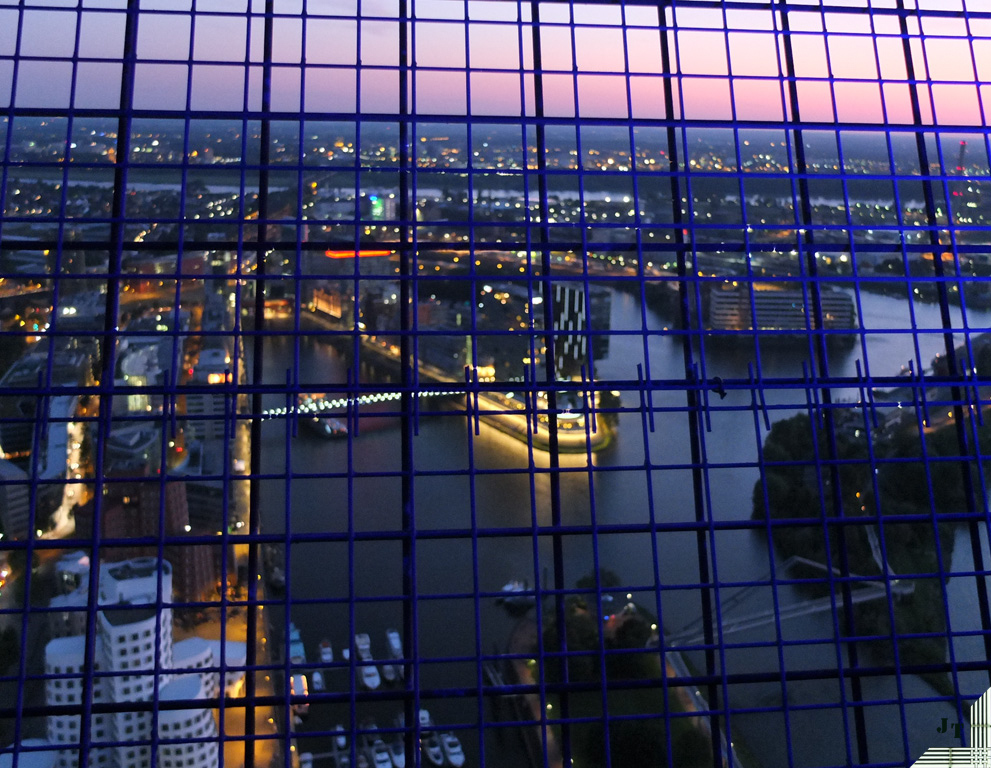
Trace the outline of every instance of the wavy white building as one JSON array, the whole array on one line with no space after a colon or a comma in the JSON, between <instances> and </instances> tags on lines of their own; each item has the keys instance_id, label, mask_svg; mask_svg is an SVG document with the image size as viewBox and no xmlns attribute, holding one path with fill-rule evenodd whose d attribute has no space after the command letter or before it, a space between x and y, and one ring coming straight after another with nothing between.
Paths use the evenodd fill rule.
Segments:
<instances>
[{"instance_id":1,"label":"wavy white building","mask_svg":"<svg viewBox=\"0 0 991 768\"><path fill-rule=\"evenodd\" d=\"M87 663L85 635L55 638L46 647L46 694L48 705L68 707L68 711L48 716L48 741L59 747L57 767L74 768L79 764L81 709L86 685L92 685L93 703L156 702L213 698L219 693L219 645L198 638L174 644L172 626L172 565L156 558L141 558L100 565L96 642L92 651L92 667ZM165 767L217 765L218 733L211 707L194 707L190 709L126 709L92 716L89 737L89 765L99 768L144 768L152 763L152 743L158 741L159 765ZM225 650L231 664L243 663L243 644L230 643ZM225 679L227 691L239 681L237 673Z\"/></svg>"},{"instance_id":2,"label":"wavy white building","mask_svg":"<svg viewBox=\"0 0 991 768\"><path fill-rule=\"evenodd\" d=\"M55 638L46 647L45 659L46 687L46 700L49 706L81 708L87 679L86 671L88 667L85 656L85 635ZM47 725L48 741L59 749L56 764L60 768L70 768L78 764L78 748L80 737L81 715L75 714L49 715ZM96 714L91 717L89 738L91 745L107 741L109 724L107 714ZM96 747L89 750L90 765L99 768L110 765L110 749ZM93 704L105 701L104 679L93 675ZM99 638L96 644L92 669L97 673L103 669L103 650Z\"/></svg>"},{"instance_id":3,"label":"wavy white building","mask_svg":"<svg viewBox=\"0 0 991 768\"><path fill-rule=\"evenodd\" d=\"M57 764L56 752L50 743L42 739L25 739L18 744L17 757L17 768L56 768ZM0 753L0 768L14 768L14 756L13 752Z\"/></svg>"},{"instance_id":4,"label":"wavy white building","mask_svg":"<svg viewBox=\"0 0 991 768\"><path fill-rule=\"evenodd\" d=\"M160 710L158 714L158 734L159 738L158 761L159 768L215 768L218 764L218 751L217 728L211 710L202 708ZM178 675L160 689L159 702L191 700L206 698L208 694L204 676L197 674Z\"/></svg>"},{"instance_id":5,"label":"wavy white building","mask_svg":"<svg viewBox=\"0 0 991 768\"><path fill-rule=\"evenodd\" d=\"M225 672L224 681L224 695L228 697L236 697L242 692L244 676L243 666L246 660L246 644L241 642L209 640L198 637L191 637L175 643L173 649L173 668L177 673L204 670L200 673L204 681L205 698L217 698L220 694L220 675L219 670L222 661Z\"/></svg>"}]
</instances>

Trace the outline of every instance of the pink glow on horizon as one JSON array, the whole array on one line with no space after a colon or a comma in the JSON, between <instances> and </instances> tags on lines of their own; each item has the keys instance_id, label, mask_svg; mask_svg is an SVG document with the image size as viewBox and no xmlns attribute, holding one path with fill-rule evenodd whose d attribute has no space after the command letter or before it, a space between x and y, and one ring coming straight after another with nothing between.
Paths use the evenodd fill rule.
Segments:
<instances>
[{"instance_id":1,"label":"pink glow on horizon","mask_svg":"<svg viewBox=\"0 0 991 768\"><path fill-rule=\"evenodd\" d=\"M545 113L551 117L664 118L660 34L648 26L622 26L623 17L635 25L651 23L651 9L541 6L542 21L568 22L573 13L577 26L546 24L541 30ZM423 114L534 115L531 25L511 22L521 5L470 6L471 22L459 18L452 5L420 1L429 19L418 14L411 38L415 111ZM815 122L907 123L913 121L903 45L895 17L843 14L797 9L789 14L800 117ZM783 120L791 102L780 83L784 48L781 37L768 28L774 17L763 11L678 8L675 21L683 28L668 34L675 63L675 117L705 120ZM273 108L282 111L394 113L399 109L398 20L326 17L276 19L273 53ZM141 15L138 36L135 107L175 110L255 110L261 107L261 21L236 14L225 17L189 16L149 12ZM106 56L108 61L79 64L74 106L113 108L120 88L122 15L0 8L0 57L20 54L60 59L48 62L20 61L15 105L40 108L68 106L71 88L73 44L79 19L82 56ZM923 123L985 125L990 108L982 103L991 84L991 39L971 38L962 19L925 17L923 31L911 17L909 31L946 37L913 38L909 44L916 77L938 81L919 87ZM0 106L9 105L14 86L12 61L0 59ZM24 27L20 51L16 50L15 30L21 13ZM390 5L371 3L378 13L388 15ZM991 36L991 25L984 24L979 33Z\"/></svg>"}]
</instances>

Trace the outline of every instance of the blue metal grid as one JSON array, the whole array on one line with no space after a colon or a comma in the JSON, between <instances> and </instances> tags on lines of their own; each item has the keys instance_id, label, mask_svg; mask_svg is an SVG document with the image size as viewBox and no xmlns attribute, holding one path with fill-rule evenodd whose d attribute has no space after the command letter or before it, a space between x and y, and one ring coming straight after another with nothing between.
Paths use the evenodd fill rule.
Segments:
<instances>
[{"instance_id":1,"label":"blue metal grid","mask_svg":"<svg viewBox=\"0 0 991 768\"><path fill-rule=\"evenodd\" d=\"M991 67L991 11L975 0L666 1L661 3L248 0L220 3L0 1L0 551L10 560L8 582L0 589L0 766L56 758L56 745L31 741L76 714L79 738L57 754L62 764L99 765L108 748L145 749L133 762L167 767L175 749L217 744L220 765L318 765L373 759L372 740L394 741L408 765L429 765L433 738L455 733L471 765L909 766L927 748L967 742L968 707L991 684L991 611L987 595L988 517L984 474L990 324L985 192L990 150L983 107ZM155 637L172 633L244 642L221 644L206 668L245 677L231 696L204 703L162 692L173 673L164 642L144 672L151 694L115 699L108 686L136 676L103 653L101 583L92 577L74 608L48 603L61 584L56 559L80 549L99 565L142 555L173 563L172 595L159 579L152 601ZM160 725L172 711L209 706L219 726L171 737ZM79 670L46 668L53 636L83 633ZM367 631L382 674L399 678L372 686L353 636ZM149 713L143 737L101 730L108 716ZM380 661L393 627L402 642L394 666ZM62 684L79 683L79 698L53 700ZM335 661L317 659L317 641L330 639Z\"/></svg>"}]
</instances>

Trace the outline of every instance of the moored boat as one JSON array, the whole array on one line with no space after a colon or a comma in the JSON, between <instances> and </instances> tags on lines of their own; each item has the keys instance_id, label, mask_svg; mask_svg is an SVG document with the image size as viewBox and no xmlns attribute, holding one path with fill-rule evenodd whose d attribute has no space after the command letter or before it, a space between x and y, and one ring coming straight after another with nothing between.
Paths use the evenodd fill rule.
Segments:
<instances>
[{"instance_id":1,"label":"moored boat","mask_svg":"<svg viewBox=\"0 0 991 768\"><path fill-rule=\"evenodd\" d=\"M391 684L395 683L398 677L396 668L393 664L386 663L381 664L381 673L386 683Z\"/></svg>"},{"instance_id":2,"label":"moored boat","mask_svg":"<svg viewBox=\"0 0 991 768\"><path fill-rule=\"evenodd\" d=\"M424 709L420 709L418 714L420 726L424 731L421 736L421 748L428 761L434 765L439 766L444 766L444 752L439 738L436 732L431 730L425 730L433 728L433 723L428 710Z\"/></svg>"},{"instance_id":3,"label":"moored boat","mask_svg":"<svg viewBox=\"0 0 991 768\"><path fill-rule=\"evenodd\" d=\"M306 664L306 658L305 650L299 630L294 623L290 622L289 649L289 653L290 661L294 664Z\"/></svg>"},{"instance_id":4,"label":"moored boat","mask_svg":"<svg viewBox=\"0 0 991 768\"><path fill-rule=\"evenodd\" d=\"M349 429L346 422L338 418L325 414L323 407L324 399L323 395L304 395L300 394L298 402L299 419L301 424L320 437L330 438L347 437Z\"/></svg>"},{"instance_id":5,"label":"moored boat","mask_svg":"<svg viewBox=\"0 0 991 768\"><path fill-rule=\"evenodd\" d=\"M308 697L309 692L305 675L301 674L294 674L290 679L290 692L292 696L304 697ZM309 704L305 699L300 702L296 702L292 704L292 709L295 715L304 720L309 712Z\"/></svg>"},{"instance_id":6,"label":"moored boat","mask_svg":"<svg viewBox=\"0 0 991 768\"><path fill-rule=\"evenodd\" d=\"M446 732L440 735L441 745L446 759L449 764L455 768L459 768L464 765L465 759L464 753L460 742L453 732Z\"/></svg>"},{"instance_id":7,"label":"moored boat","mask_svg":"<svg viewBox=\"0 0 991 768\"><path fill-rule=\"evenodd\" d=\"M361 726L366 732L361 735L362 751L367 757L369 762L373 768L392 768L392 763L388 748L378 731L378 725L370 720L365 722Z\"/></svg>"},{"instance_id":8,"label":"moored boat","mask_svg":"<svg viewBox=\"0 0 991 768\"><path fill-rule=\"evenodd\" d=\"M390 628L386 633L390 657L394 660L403 660L403 653L402 640L398 631ZM394 668L399 679L404 679L405 671L402 664L394 664Z\"/></svg>"},{"instance_id":9,"label":"moored boat","mask_svg":"<svg viewBox=\"0 0 991 768\"><path fill-rule=\"evenodd\" d=\"M511 580L504 585L501 589L501 595L497 599L497 603L514 610L524 610L529 608L535 604L535 596L529 593L530 589L528 582L519 580Z\"/></svg>"},{"instance_id":10,"label":"moored boat","mask_svg":"<svg viewBox=\"0 0 991 768\"><path fill-rule=\"evenodd\" d=\"M325 664L329 664L333 662L334 658L333 652L331 644L328 639L322 639L319 645L320 661Z\"/></svg>"},{"instance_id":11,"label":"moored boat","mask_svg":"<svg viewBox=\"0 0 991 768\"><path fill-rule=\"evenodd\" d=\"M269 585L273 590L278 591L284 590L286 581L284 572L279 566L274 566L269 573L267 581Z\"/></svg>"},{"instance_id":12,"label":"moored boat","mask_svg":"<svg viewBox=\"0 0 991 768\"><path fill-rule=\"evenodd\" d=\"M371 761L374 768L392 768L392 761L389 750L382 739L377 737L373 740L369 750Z\"/></svg>"},{"instance_id":13,"label":"moored boat","mask_svg":"<svg viewBox=\"0 0 991 768\"><path fill-rule=\"evenodd\" d=\"M430 763L437 766L444 766L444 753L439 739L436 733L423 734L421 739L422 751Z\"/></svg>"},{"instance_id":14,"label":"moored boat","mask_svg":"<svg viewBox=\"0 0 991 768\"><path fill-rule=\"evenodd\" d=\"M355 645L358 657L363 663L360 667L361 683L370 690L374 690L380 687L381 683L381 677L370 651L370 639L368 634L365 633L355 634Z\"/></svg>"},{"instance_id":15,"label":"moored boat","mask_svg":"<svg viewBox=\"0 0 991 768\"><path fill-rule=\"evenodd\" d=\"M324 438L331 438L346 437L348 434L348 429L346 423L334 417L312 416L303 416L301 421L310 431Z\"/></svg>"},{"instance_id":16,"label":"moored boat","mask_svg":"<svg viewBox=\"0 0 991 768\"><path fill-rule=\"evenodd\" d=\"M398 734L388 745L389 753L392 762L393 768L405 768L405 744L402 734Z\"/></svg>"}]
</instances>

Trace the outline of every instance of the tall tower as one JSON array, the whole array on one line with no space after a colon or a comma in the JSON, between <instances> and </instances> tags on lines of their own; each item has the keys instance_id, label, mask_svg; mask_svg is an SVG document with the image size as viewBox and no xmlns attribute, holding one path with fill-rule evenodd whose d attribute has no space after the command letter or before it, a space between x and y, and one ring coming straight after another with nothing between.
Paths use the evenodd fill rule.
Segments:
<instances>
[{"instance_id":1,"label":"tall tower","mask_svg":"<svg viewBox=\"0 0 991 768\"><path fill-rule=\"evenodd\" d=\"M27 539L30 535L30 485L27 473L9 461L0 458L0 527L6 539Z\"/></svg>"},{"instance_id":2,"label":"tall tower","mask_svg":"<svg viewBox=\"0 0 991 768\"><path fill-rule=\"evenodd\" d=\"M554 287L554 330L555 374L560 379L570 379L579 375L582 367L588 363L588 350L586 329L587 323L587 313L584 286L580 284L573 285L558 283Z\"/></svg>"},{"instance_id":3,"label":"tall tower","mask_svg":"<svg viewBox=\"0 0 991 768\"><path fill-rule=\"evenodd\" d=\"M172 613L170 608L158 609L159 601L171 602L172 570L170 564L151 557L115 563L102 563L99 576L99 606L93 670L88 668L85 661L85 635L55 638L45 648L46 673L57 677L46 682L46 698L50 705L81 704L83 687L93 682L93 701L114 703L148 701L154 697L156 681L160 687L169 681L172 664ZM92 723L93 741L120 742L114 746L89 752L89 765L127 768L151 765L150 746L133 743L151 739L151 712L125 710L94 716ZM59 768L75 768L79 763L80 715L56 713L48 718L49 741L63 746L58 759Z\"/></svg>"},{"instance_id":4,"label":"tall tower","mask_svg":"<svg viewBox=\"0 0 991 768\"><path fill-rule=\"evenodd\" d=\"M160 686L169 682L170 674L164 671L172 668L172 610L168 607L157 608L159 601L172 602L172 566L167 562L152 558L140 558L119 563L105 563L100 566L100 608L98 630L103 651L101 660L103 668L110 672L133 671L133 674L109 676L103 680L107 700L115 702L148 701L155 697L156 683ZM113 765L119 768L151 764L151 746L132 742L152 740L152 718L150 712L118 711L108 715L108 733L110 740L122 743L112 747Z\"/></svg>"}]
</instances>

